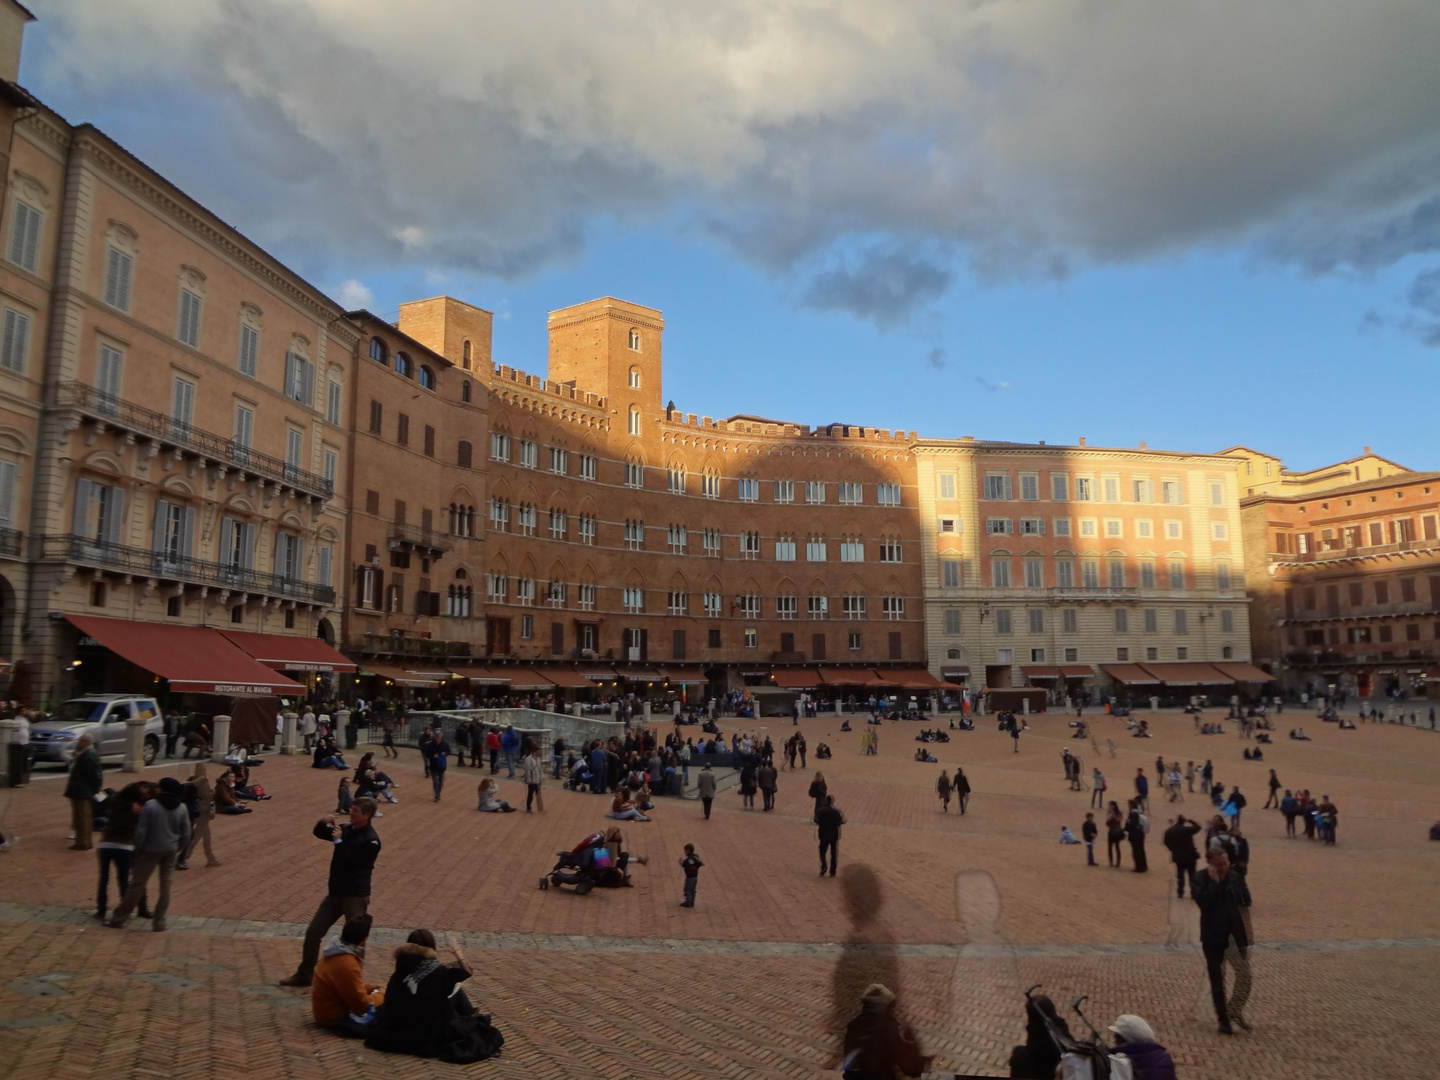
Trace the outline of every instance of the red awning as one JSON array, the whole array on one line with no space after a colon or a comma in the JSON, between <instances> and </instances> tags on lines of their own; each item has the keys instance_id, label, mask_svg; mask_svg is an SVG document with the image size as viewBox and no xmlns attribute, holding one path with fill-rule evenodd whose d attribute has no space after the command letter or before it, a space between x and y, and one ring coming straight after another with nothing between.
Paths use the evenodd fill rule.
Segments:
<instances>
[{"instance_id":1,"label":"red awning","mask_svg":"<svg viewBox=\"0 0 1440 1080\"><path fill-rule=\"evenodd\" d=\"M304 687L277 674L213 629L68 614L66 619L100 645L170 682L171 691L196 693L297 695L304 692Z\"/></svg>"},{"instance_id":2,"label":"red awning","mask_svg":"<svg viewBox=\"0 0 1440 1080\"><path fill-rule=\"evenodd\" d=\"M1032 679L1058 679L1061 673L1059 667L1042 665L1038 666L1022 666L1022 670L1025 676Z\"/></svg>"},{"instance_id":3,"label":"red awning","mask_svg":"<svg viewBox=\"0 0 1440 1080\"><path fill-rule=\"evenodd\" d=\"M556 687L556 683L541 673L532 669L514 668L494 669L502 673L509 678L509 689L513 691L553 691Z\"/></svg>"},{"instance_id":4,"label":"red awning","mask_svg":"<svg viewBox=\"0 0 1440 1080\"><path fill-rule=\"evenodd\" d=\"M929 690L937 688L941 683L925 668L906 668L890 669L874 669L877 676L885 686L903 689L920 689Z\"/></svg>"},{"instance_id":5,"label":"red awning","mask_svg":"<svg viewBox=\"0 0 1440 1080\"><path fill-rule=\"evenodd\" d=\"M697 667L667 667L662 670L665 677L671 684L680 684L703 685L709 681L705 676L702 669Z\"/></svg>"},{"instance_id":6,"label":"red awning","mask_svg":"<svg viewBox=\"0 0 1440 1080\"><path fill-rule=\"evenodd\" d=\"M379 664L362 660L359 674L364 675L374 675L388 680L399 686L410 688L438 688L441 680L435 676L415 672L389 664Z\"/></svg>"},{"instance_id":7,"label":"red awning","mask_svg":"<svg viewBox=\"0 0 1440 1080\"><path fill-rule=\"evenodd\" d=\"M1101 669L1114 680L1127 685L1160 685L1161 681L1159 677L1151 675L1148 671L1136 664L1104 664Z\"/></svg>"},{"instance_id":8,"label":"red awning","mask_svg":"<svg viewBox=\"0 0 1440 1080\"><path fill-rule=\"evenodd\" d=\"M820 677L817 671L809 669L776 669L770 673L776 687L788 689L812 689L820 686Z\"/></svg>"},{"instance_id":9,"label":"red awning","mask_svg":"<svg viewBox=\"0 0 1440 1080\"><path fill-rule=\"evenodd\" d=\"M1238 682L1264 682L1273 681L1275 677L1248 663L1238 662L1216 662L1211 665L1225 675Z\"/></svg>"},{"instance_id":10,"label":"red awning","mask_svg":"<svg viewBox=\"0 0 1440 1080\"><path fill-rule=\"evenodd\" d=\"M561 668L544 668L542 674L560 687L575 689L594 689L594 683L583 675L571 669Z\"/></svg>"},{"instance_id":11,"label":"red awning","mask_svg":"<svg viewBox=\"0 0 1440 1080\"><path fill-rule=\"evenodd\" d=\"M830 669L821 669L821 679L824 684L838 686L879 687L885 685L871 670L863 668L832 668Z\"/></svg>"},{"instance_id":12,"label":"red awning","mask_svg":"<svg viewBox=\"0 0 1440 1080\"><path fill-rule=\"evenodd\" d=\"M1095 673L1093 668L1087 665L1061 665L1060 670L1061 674L1067 678L1084 678L1093 677Z\"/></svg>"},{"instance_id":13,"label":"red awning","mask_svg":"<svg viewBox=\"0 0 1440 1080\"><path fill-rule=\"evenodd\" d=\"M1178 686L1201 685L1231 685L1235 680L1217 670L1207 663L1193 662L1179 663L1147 663L1142 665L1150 674L1161 680L1167 685Z\"/></svg>"},{"instance_id":14,"label":"red awning","mask_svg":"<svg viewBox=\"0 0 1440 1080\"><path fill-rule=\"evenodd\" d=\"M327 672L354 672L356 665L319 638L248 632L219 629L219 633L266 666L276 670Z\"/></svg>"}]
</instances>

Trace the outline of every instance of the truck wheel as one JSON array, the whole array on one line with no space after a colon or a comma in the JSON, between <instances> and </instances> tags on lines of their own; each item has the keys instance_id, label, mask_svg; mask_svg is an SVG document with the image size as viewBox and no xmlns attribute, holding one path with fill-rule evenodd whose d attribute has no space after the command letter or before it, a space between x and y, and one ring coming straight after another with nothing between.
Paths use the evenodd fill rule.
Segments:
<instances>
[{"instance_id":1,"label":"truck wheel","mask_svg":"<svg viewBox=\"0 0 1440 1080\"><path fill-rule=\"evenodd\" d=\"M143 750L143 760L145 765L149 766L154 763L158 756L160 744L158 737L151 735L145 738Z\"/></svg>"}]
</instances>

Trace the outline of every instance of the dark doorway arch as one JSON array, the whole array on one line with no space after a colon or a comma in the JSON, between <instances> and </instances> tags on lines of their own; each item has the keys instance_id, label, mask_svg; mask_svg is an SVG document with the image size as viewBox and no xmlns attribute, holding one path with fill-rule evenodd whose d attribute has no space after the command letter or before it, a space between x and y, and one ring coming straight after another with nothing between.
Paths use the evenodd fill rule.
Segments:
<instances>
[{"instance_id":1,"label":"dark doorway arch","mask_svg":"<svg viewBox=\"0 0 1440 1080\"><path fill-rule=\"evenodd\" d=\"M336 638L333 626L328 618L323 618L319 620L317 627L317 637L333 648L336 643Z\"/></svg>"}]
</instances>

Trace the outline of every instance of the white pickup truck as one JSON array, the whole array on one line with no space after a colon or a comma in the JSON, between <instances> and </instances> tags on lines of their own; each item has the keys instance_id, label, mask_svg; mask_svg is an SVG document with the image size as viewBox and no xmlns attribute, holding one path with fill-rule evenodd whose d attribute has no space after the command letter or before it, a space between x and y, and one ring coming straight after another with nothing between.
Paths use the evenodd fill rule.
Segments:
<instances>
[{"instance_id":1,"label":"white pickup truck","mask_svg":"<svg viewBox=\"0 0 1440 1080\"><path fill-rule=\"evenodd\" d=\"M30 735L34 762L69 763L76 743L85 734L92 734L97 748L103 758L124 757L127 734L127 723L133 715L145 719L143 758L146 765L152 764L158 755L163 737L163 717L157 702L152 698L139 695L95 694L68 700L59 707L50 718L32 725Z\"/></svg>"}]
</instances>

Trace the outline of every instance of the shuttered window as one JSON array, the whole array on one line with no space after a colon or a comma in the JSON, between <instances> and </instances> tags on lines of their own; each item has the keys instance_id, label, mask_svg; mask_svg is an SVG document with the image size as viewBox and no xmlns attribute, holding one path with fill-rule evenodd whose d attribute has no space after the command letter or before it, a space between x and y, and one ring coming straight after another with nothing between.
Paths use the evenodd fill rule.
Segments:
<instances>
[{"instance_id":1,"label":"shuttered window","mask_svg":"<svg viewBox=\"0 0 1440 1080\"><path fill-rule=\"evenodd\" d=\"M11 262L33 273L37 271L38 259L39 233L42 216L41 212L21 201L16 201L14 209L11 240L8 257Z\"/></svg>"},{"instance_id":2,"label":"shuttered window","mask_svg":"<svg viewBox=\"0 0 1440 1080\"><path fill-rule=\"evenodd\" d=\"M243 374L252 377L256 376L258 368L258 355L259 333L254 327L242 325L240 329L238 364L239 371Z\"/></svg>"},{"instance_id":3,"label":"shuttered window","mask_svg":"<svg viewBox=\"0 0 1440 1080\"><path fill-rule=\"evenodd\" d=\"M286 361L284 391L285 395L307 406L313 406L314 374L314 364L291 351L286 353Z\"/></svg>"},{"instance_id":4,"label":"shuttered window","mask_svg":"<svg viewBox=\"0 0 1440 1080\"><path fill-rule=\"evenodd\" d=\"M133 261L130 257L112 247L107 252L106 270L103 297L103 302L110 307L129 312L130 296Z\"/></svg>"},{"instance_id":5,"label":"shuttered window","mask_svg":"<svg viewBox=\"0 0 1440 1080\"><path fill-rule=\"evenodd\" d=\"M10 527L14 519L14 500L17 482L18 470L16 463L9 461L0 460L0 526Z\"/></svg>"},{"instance_id":6,"label":"shuttered window","mask_svg":"<svg viewBox=\"0 0 1440 1080\"><path fill-rule=\"evenodd\" d=\"M0 331L0 367L22 375L25 371L30 321L29 317L10 308L5 308L3 315L3 331Z\"/></svg>"},{"instance_id":7,"label":"shuttered window","mask_svg":"<svg viewBox=\"0 0 1440 1080\"><path fill-rule=\"evenodd\" d=\"M181 342L193 348L198 348L200 321L202 302L199 296L188 290L182 289L180 295L179 319L177 336Z\"/></svg>"}]
</instances>

